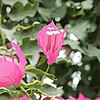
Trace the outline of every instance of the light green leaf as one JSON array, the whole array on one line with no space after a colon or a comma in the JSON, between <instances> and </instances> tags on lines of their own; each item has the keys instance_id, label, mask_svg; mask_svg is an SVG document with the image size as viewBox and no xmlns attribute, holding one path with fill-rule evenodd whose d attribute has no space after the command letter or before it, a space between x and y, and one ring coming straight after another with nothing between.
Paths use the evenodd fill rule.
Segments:
<instances>
[{"instance_id":1,"label":"light green leaf","mask_svg":"<svg viewBox=\"0 0 100 100\"><path fill-rule=\"evenodd\" d=\"M52 19L51 16L52 13L54 13L52 12L56 10L56 0L50 0L50 2L47 1L49 0L39 0L40 2L43 6L38 8L38 11L41 16L42 16L43 20L47 21L47 22L51 20Z\"/></svg>"},{"instance_id":2,"label":"light green leaf","mask_svg":"<svg viewBox=\"0 0 100 100\"><path fill-rule=\"evenodd\" d=\"M50 2L47 1L49 0L39 0L39 2L45 7L43 8L51 9L51 10L55 9L56 0L50 0Z\"/></svg>"},{"instance_id":3,"label":"light green leaf","mask_svg":"<svg viewBox=\"0 0 100 100\"><path fill-rule=\"evenodd\" d=\"M27 3L24 7L23 4L19 2L15 3L15 5L13 6L11 11L8 16L9 16L12 21L16 21L23 20L25 17L30 16L28 17L33 17L36 13L37 9L39 5L38 1L34 1L34 4Z\"/></svg>"},{"instance_id":4,"label":"light green leaf","mask_svg":"<svg viewBox=\"0 0 100 100\"><path fill-rule=\"evenodd\" d=\"M87 54L88 56L93 57L97 57L97 58L99 61L100 63L100 49L99 49L92 45L88 45L88 47L87 48L83 48L83 49Z\"/></svg>"},{"instance_id":5,"label":"light green leaf","mask_svg":"<svg viewBox=\"0 0 100 100\"><path fill-rule=\"evenodd\" d=\"M32 99L33 100L37 100L34 95Z\"/></svg>"},{"instance_id":6,"label":"light green leaf","mask_svg":"<svg viewBox=\"0 0 100 100\"><path fill-rule=\"evenodd\" d=\"M12 41L13 35L16 30L14 29L11 30L3 28L0 28L0 29L2 33L3 34L4 34L9 41Z\"/></svg>"},{"instance_id":7,"label":"light green leaf","mask_svg":"<svg viewBox=\"0 0 100 100\"><path fill-rule=\"evenodd\" d=\"M15 32L12 38L18 42L23 42L21 41L25 38L30 38L31 40L35 40L37 38L37 34L39 30L43 27L43 24L40 24L33 26L27 29L23 29L25 30L21 29ZM20 28L21 28L21 27L20 26Z\"/></svg>"},{"instance_id":8,"label":"light green leaf","mask_svg":"<svg viewBox=\"0 0 100 100\"><path fill-rule=\"evenodd\" d=\"M89 27L90 29L90 25L88 20L77 20L79 21L74 21L74 25L71 26L71 24L69 28L69 25L66 25L66 26L68 33L70 33L75 34L78 39L83 40L88 36L86 35L88 35L86 31Z\"/></svg>"},{"instance_id":9,"label":"light green leaf","mask_svg":"<svg viewBox=\"0 0 100 100\"><path fill-rule=\"evenodd\" d=\"M81 3L83 9L87 10L92 8L93 6L93 0L86 0Z\"/></svg>"},{"instance_id":10,"label":"light green leaf","mask_svg":"<svg viewBox=\"0 0 100 100\"><path fill-rule=\"evenodd\" d=\"M72 49L77 50L78 50L83 53L86 53L81 49L79 41L74 41L65 39L67 40L64 41L64 45L69 45Z\"/></svg>"},{"instance_id":11,"label":"light green leaf","mask_svg":"<svg viewBox=\"0 0 100 100\"><path fill-rule=\"evenodd\" d=\"M31 68L33 67L29 68L31 67L27 67L26 70L28 72L34 73L42 76L46 73L45 72L41 70L36 68ZM47 73L46 76L49 77L49 78L54 80L55 78L56 77L52 74Z\"/></svg>"},{"instance_id":12,"label":"light green leaf","mask_svg":"<svg viewBox=\"0 0 100 100\"><path fill-rule=\"evenodd\" d=\"M38 9L39 14L41 15L44 20L48 22L51 18L52 10L40 7Z\"/></svg>"},{"instance_id":13,"label":"light green leaf","mask_svg":"<svg viewBox=\"0 0 100 100\"><path fill-rule=\"evenodd\" d=\"M58 8L53 12L51 16L54 18L59 17L62 19L62 17L63 19L66 14L67 10L67 9L66 5L64 5Z\"/></svg>"},{"instance_id":14,"label":"light green leaf","mask_svg":"<svg viewBox=\"0 0 100 100\"><path fill-rule=\"evenodd\" d=\"M34 66L37 64L37 63L40 57L39 53L40 51L40 49L38 45L37 46L37 41L36 40L32 41L29 40L29 38L24 38L26 39L23 39L22 43L24 44L21 46L24 53L27 57L27 58L33 67Z\"/></svg>"},{"instance_id":15,"label":"light green leaf","mask_svg":"<svg viewBox=\"0 0 100 100\"><path fill-rule=\"evenodd\" d=\"M16 2L20 2L25 6L28 2L28 0L2 0L2 1L4 4L13 6Z\"/></svg>"},{"instance_id":16,"label":"light green leaf","mask_svg":"<svg viewBox=\"0 0 100 100\"><path fill-rule=\"evenodd\" d=\"M24 38L22 42L23 44L21 47L25 55L31 55L40 51L40 49L38 45L37 46L37 41L35 40L33 41L28 38L25 38L25 40Z\"/></svg>"},{"instance_id":17,"label":"light green leaf","mask_svg":"<svg viewBox=\"0 0 100 100\"><path fill-rule=\"evenodd\" d=\"M50 96L54 96L61 95L63 94L63 90L62 87L55 88L50 86L47 86L47 85L43 87L39 87L40 90L44 93Z\"/></svg>"}]
</instances>

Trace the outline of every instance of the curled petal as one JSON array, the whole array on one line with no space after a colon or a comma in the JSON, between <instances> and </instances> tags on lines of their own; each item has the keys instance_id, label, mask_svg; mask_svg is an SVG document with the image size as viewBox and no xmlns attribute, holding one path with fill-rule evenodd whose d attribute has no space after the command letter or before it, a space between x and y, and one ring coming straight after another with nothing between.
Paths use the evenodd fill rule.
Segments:
<instances>
[{"instance_id":1,"label":"curled petal","mask_svg":"<svg viewBox=\"0 0 100 100\"><path fill-rule=\"evenodd\" d=\"M20 60L19 63L20 68L24 74L25 66L27 63L26 59L22 51L18 45L13 42L11 42L11 44L15 49L18 56Z\"/></svg>"}]
</instances>

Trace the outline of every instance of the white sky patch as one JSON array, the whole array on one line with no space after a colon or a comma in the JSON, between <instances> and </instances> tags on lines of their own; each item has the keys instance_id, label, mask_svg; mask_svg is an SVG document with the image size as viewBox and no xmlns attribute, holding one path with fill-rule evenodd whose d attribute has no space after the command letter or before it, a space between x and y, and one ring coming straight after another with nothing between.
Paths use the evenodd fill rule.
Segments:
<instances>
[{"instance_id":1,"label":"white sky patch","mask_svg":"<svg viewBox=\"0 0 100 100\"><path fill-rule=\"evenodd\" d=\"M10 13L11 9L12 8L8 7L6 9L7 13Z\"/></svg>"},{"instance_id":2,"label":"white sky patch","mask_svg":"<svg viewBox=\"0 0 100 100\"><path fill-rule=\"evenodd\" d=\"M78 39L75 35L70 33L69 35L68 33L68 37L70 40L77 41L78 41Z\"/></svg>"}]
</instances>

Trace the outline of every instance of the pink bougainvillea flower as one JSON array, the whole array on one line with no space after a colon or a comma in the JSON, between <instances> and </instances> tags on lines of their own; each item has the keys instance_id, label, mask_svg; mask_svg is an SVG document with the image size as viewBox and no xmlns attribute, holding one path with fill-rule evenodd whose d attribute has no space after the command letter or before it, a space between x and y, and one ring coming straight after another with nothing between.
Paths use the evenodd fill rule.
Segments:
<instances>
[{"instance_id":1,"label":"pink bougainvillea flower","mask_svg":"<svg viewBox=\"0 0 100 100\"><path fill-rule=\"evenodd\" d=\"M94 100L100 100L100 97L99 97Z\"/></svg>"},{"instance_id":2,"label":"pink bougainvillea flower","mask_svg":"<svg viewBox=\"0 0 100 100\"><path fill-rule=\"evenodd\" d=\"M38 40L38 44L42 50L43 52L46 56L48 60L48 64L51 65L55 62L57 57L59 54L60 49L61 49L64 42L64 34L66 31L65 29L63 32L58 29L55 25L53 21L51 23L43 27L38 33L37 40Z\"/></svg>"},{"instance_id":3,"label":"pink bougainvillea flower","mask_svg":"<svg viewBox=\"0 0 100 100\"><path fill-rule=\"evenodd\" d=\"M81 93L80 93L78 98L77 99L71 96L69 96L69 100L92 100L88 98L87 98Z\"/></svg>"},{"instance_id":4,"label":"pink bougainvillea flower","mask_svg":"<svg viewBox=\"0 0 100 100\"><path fill-rule=\"evenodd\" d=\"M14 100L32 100L25 95L19 99L17 98L12 99Z\"/></svg>"},{"instance_id":5,"label":"pink bougainvillea flower","mask_svg":"<svg viewBox=\"0 0 100 100\"><path fill-rule=\"evenodd\" d=\"M25 66L27 62L24 55L22 51L18 45L12 42L11 44L13 48L14 47L19 58L19 60L15 59L13 53L12 55L12 50L10 50L10 57L5 55L4 53L0 53L2 54L0 57L0 87L8 87L13 85L14 84L18 85L22 79L24 74L25 74Z\"/></svg>"}]
</instances>

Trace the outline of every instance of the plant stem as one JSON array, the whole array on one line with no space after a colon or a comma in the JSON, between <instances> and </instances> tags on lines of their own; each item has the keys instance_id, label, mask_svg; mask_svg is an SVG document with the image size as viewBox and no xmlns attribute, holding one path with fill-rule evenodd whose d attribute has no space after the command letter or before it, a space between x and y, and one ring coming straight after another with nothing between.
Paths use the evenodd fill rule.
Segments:
<instances>
[{"instance_id":1,"label":"plant stem","mask_svg":"<svg viewBox=\"0 0 100 100\"><path fill-rule=\"evenodd\" d=\"M45 73L44 74L41 80L41 84L40 82L41 85L43 81L50 68L50 65L48 65L48 66Z\"/></svg>"},{"instance_id":2,"label":"plant stem","mask_svg":"<svg viewBox=\"0 0 100 100\"><path fill-rule=\"evenodd\" d=\"M49 64L46 70L46 71L42 77L41 81L40 82L36 87L34 91L34 93L39 89L36 89L40 86L42 86L43 81L48 72L50 68L50 66Z\"/></svg>"},{"instance_id":3,"label":"plant stem","mask_svg":"<svg viewBox=\"0 0 100 100\"><path fill-rule=\"evenodd\" d=\"M3 4L1 0L0 1L0 34L2 39L2 43L4 46L5 42L5 40L4 33L3 35L1 30L2 26L2 10Z\"/></svg>"}]
</instances>

